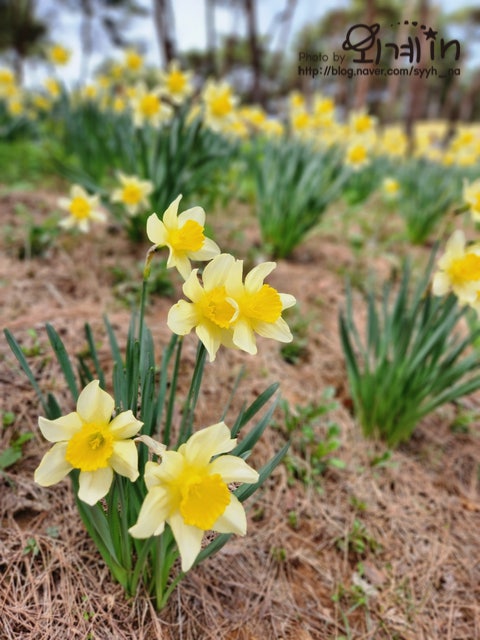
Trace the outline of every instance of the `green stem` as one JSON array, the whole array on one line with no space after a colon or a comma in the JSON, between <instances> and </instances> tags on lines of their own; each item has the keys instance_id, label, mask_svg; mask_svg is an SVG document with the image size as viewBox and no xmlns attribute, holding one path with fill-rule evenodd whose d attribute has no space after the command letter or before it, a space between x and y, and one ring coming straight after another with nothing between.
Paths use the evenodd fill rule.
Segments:
<instances>
[{"instance_id":1,"label":"green stem","mask_svg":"<svg viewBox=\"0 0 480 640\"><path fill-rule=\"evenodd\" d=\"M195 366L189 390L185 404L177 447L188 439L192 433L192 423L194 411L197 403L202 380L207 351L202 342L198 342Z\"/></svg>"},{"instance_id":2,"label":"green stem","mask_svg":"<svg viewBox=\"0 0 480 640\"><path fill-rule=\"evenodd\" d=\"M130 537L128 531L129 526L128 521L128 514L129 510L128 497L129 492L125 492L124 485L125 479L116 474L115 481L118 491L118 502L109 505L110 509L118 509L120 516L120 530L117 535L120 539L120 554L122 565L129 573L131 571L132 563L132 553Z\"/></svg>"},{"instance_id":3,"label":"green stem","mask_svg":"<svg viewBox=\"0 0 480 640\"><path fill-rule=\"evenodd\" d=\"M137 590L139 581L143 573L145 568L145 564L149 554L153 547L153 545L156 541L154 537L148 539L141 542L143 542L140 553L138 555L134 568L130 581L130 595L134 596Z\"/></svg>"},{"instance_id":4,"label":"green stem","mask_svg":"<svg viewBox=\"0 0 480 640\"><path fill-rule=\"evenodd\" d=\"M168 447L170 444L170 440L171 426L176 394L179 369L180 365L183 340L181 336L178 340L174 365L171 382L169 399L165 424L163 440L164 444Z\"/></svg>"},{"instance_id":5,"label":"green stem","mask_svg":"<svg viewBox=\"0 0 480 640\"><path fill-rule=\"evenodd\" d=\"M144 278L142 282L142 288L139 313L139 331L138 338L140 350L140 357L142 358L143 353L142 349L142 345L144 328L144 322L145 312L147 293L147 285L148 279Z\"/></svg>"},{"instance_id":6,"label":"green stem","mask_svg":"<svg viewBox=\"0 0 480 640\"><path fill-rule=\"evenodd\" d=\"M173 580L167 589L167 584L169 579L172 566L178 556L178 551L172 549L173 537L171 530L168 525L157 541L157 552L155 560L155 573L154 577L155 583L155 597L157 610L163 609L169 597L179 580L185 575L181 571Z\"/></svg>"}]
</instances>

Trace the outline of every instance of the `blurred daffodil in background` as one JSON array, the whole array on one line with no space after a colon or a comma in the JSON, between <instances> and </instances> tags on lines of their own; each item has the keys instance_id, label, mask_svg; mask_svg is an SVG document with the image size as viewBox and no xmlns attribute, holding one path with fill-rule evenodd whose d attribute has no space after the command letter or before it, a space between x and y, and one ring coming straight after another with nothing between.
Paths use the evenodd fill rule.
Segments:
<instances>
[{"instance_id":1,"label":"blurred daffodil in background","mask_svg":"<svg viewBox=\"0 0 480 640\"><path fill-rule=\"evenodd\" d=\"M64 228L69 229L76 227L83 232L89 232L91 222L106 222L106 216L104 212L98 209L99 205L99 195L90 196L84 188L78 185L73 185L70 190L70 198L63 197L58 200L58 205L69 213L68 217L61 220L59 224Z\"/></svg>"}]
</instances>

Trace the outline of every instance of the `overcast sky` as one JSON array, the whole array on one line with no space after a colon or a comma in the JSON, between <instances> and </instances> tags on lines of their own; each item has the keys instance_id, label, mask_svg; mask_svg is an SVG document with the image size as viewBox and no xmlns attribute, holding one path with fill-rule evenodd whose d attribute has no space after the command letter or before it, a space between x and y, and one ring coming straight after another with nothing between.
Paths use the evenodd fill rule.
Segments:
<instances>
[{"instance_id":1,"label":"overcast sky","mask_svg":"<svg viewBox=\"0 0 480 640\"><path fill-rule=\"evenodd\" d=\"M74 54L68 68L62 70L62 76L72 83L80 80L81 66L81 47L79 35L80 22L79 13L67 9L58 12L58 0L55 4L50 0L39 0L39 11L41 15L47 17L51 30L52 39L72 49ZM194 48L204 49L206 44L205 23L205 7L204 0L172 0L175 17L175 31L179 52ZM347 0L298 0L291 35L292 36L304 25L317 20L331 8L349 5ZM127 33L131 39L145 42L148 61L158 65L161 59L152 20L148 17L134 19ZM215 11L216 28L219 33L245 33L245 25L241 14L219 7ZM260 33L267 33L275 15L286 6L286 0L257 0L257 20ZM122 52L113 50L104 34L99 30L95 35L95 44L96 52L90 62L90 70L94 69L106 57L119 57ZM35 68L27 69L27 80L29 84L44 77L47 71L40 65L36 65ZM452 11L459 4L458 0L437 0L434 4L446 11ZM460 0L460 5L480 7L480 0ZM151 0L138 0L147 8L151 7Z\"/></svg>"}]
</instances>

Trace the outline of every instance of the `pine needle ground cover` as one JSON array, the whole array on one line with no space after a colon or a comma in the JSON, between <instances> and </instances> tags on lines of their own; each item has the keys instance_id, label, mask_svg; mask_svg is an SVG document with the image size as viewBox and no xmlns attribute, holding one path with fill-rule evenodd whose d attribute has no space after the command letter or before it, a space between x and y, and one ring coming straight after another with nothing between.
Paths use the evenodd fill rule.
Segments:
<instances>
[{"instance_id":1,"label":"pine needle ground cover","mask_svg":"<svg viewBox=\"0 0 480 640\"><path fill-rule=\"evenodd\" d=\"M383 445L364 439L354 419L337 325L339 310L345 306L344 279L347 274L361 288L368 281L370 269L386 277L403 253L411 256L415 270L428 262L429 249L398 243L394 257L378 246L359 252L357 239L372 221L359 215L347 234L338 232L341 207L326 212L321 236L315 235L296 250L291 261L280 261L270 280L273 287L293 293L300 309L287 318L300 348L294 365L283 360L279 344L264 340L254 360L229 349L218 353L215 371L206 367L204 390L196 409L199 424L211 424L226 401L242 367L246 366L230 411L234 416L244 403L250 404L266 387L270 377L280 382L283 397L297 416L304 434L312 425L316 433L326 433L334 423L340 442L334 453L344 466L327 465L322 474L306 481L286 465L280 465L258 496L248 504L248 537L235 539L218 554L187 575L159 615L144 592L129 600L111 577L80 522L68 482L45 490L33 482L33 474L46 448L37 428L38 401L4 340L0 347L1 450L17 454L17 461L4 467L0 479L0 567L1 637L33 639L185 638L298 639L474 638L480 635L479 584L480 525L478 422L480 399L477 393L425 417L410 440L391 453ZM22 206L40 223L59 197L57 192L1 190L0 217L7 232L2 236L0 256L2 326L7 326L19 340L39 384L66 405L70 394L50 350L44 323L52 321L71 353L86 357L85 322L91 322L100 362L110 376L108 339L99 311L106 311L120 341L127 338L131 299L140 293L135 289L145 250L103 227L80 243L66 234L38 258L19 259L24 244ZM251 209L233 201L227 209L211 215L215 239L232 251L257 245L260 235ZM168 341L167 312L181 292L181 280L173 280L173 291L151 296L146 313L156 345ZM289 436L281 409L275 414L276 424L248 462L257 468L283 446ZM307 464L314 451L292 439L291 452ZM196 340L185 337L186 367L195 364ZM336 388L335 400L325 400L322 393L327 386ZM367 312L359 304L356 320L361 330Z\"/></svg>"}]
</instances>

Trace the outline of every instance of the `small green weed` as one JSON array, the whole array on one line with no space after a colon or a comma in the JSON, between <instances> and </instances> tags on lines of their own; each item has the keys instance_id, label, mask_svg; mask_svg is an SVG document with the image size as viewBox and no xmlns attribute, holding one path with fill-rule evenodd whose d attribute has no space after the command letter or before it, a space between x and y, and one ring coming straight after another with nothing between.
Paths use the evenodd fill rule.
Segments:
<instances>
[{"instance_id":1,"label":"small green weed","mask_svg":"<svg viewBox=\"0 0 480 640\"><path fill-rule=\"evenodd\" d=\"M355 518L349 532L347 532L345 536L337 539L336 542L336 547L341 551L346 552L363 557L369 552L375 553L381 550L381 545L368 531L364 524L359 519Z\"/></svg>"},{"instance_id":2,"label":"small green weed","mask_svg":"<svg viewBox=\"0 0 480 640\"><path fill-rule=\"evenodd\" d=\"M333 399L334 389L329 387L325 390L319 403L303 406L297 405L293 412L285 400L280 404L284 414L284 422L287 432L291 439L291 449L285 460L291 481L299 480L308 485L314 483L329 467L344 468L345 464L341 459L333 455L341 446L340 438L341 432L340 427L328 417L329 413L337 407L338 403Z\"/></svg>"},{"instance_id":3,"label":"small green weed","mask_svg":"<svg viewBox=\"0 0 480 640\"><path fill-rule=\"evenodd\" d=\"M27 442L33 437L33 433L28 432L18 435L12 435L8 446L0 452L0 471L6 469L14 464L21 459L23 454L22 447ZM3 429L9 429L13 427L15 422L15 414L10 411L2 413L2 418L1 420Z\"/></svg>"},{"instance_id":4,"label":"small green weed","mask_svg":"<svg viewBox=\"0 0 480 640\"><path fill-rule=\"evenodd\" d=\"M31 328L26 331L30 339L30 343L21 347L23 354L28 357L35 357L41 355L43 352L43 348L36 330Z\"/></svg>"}]
</instances>

